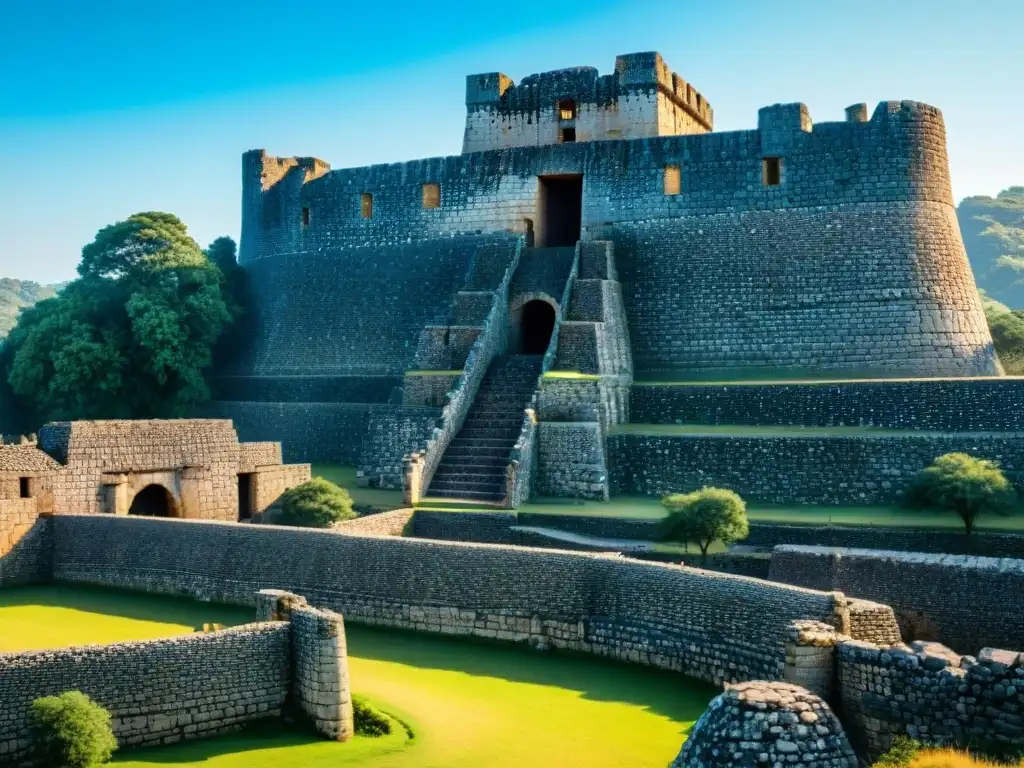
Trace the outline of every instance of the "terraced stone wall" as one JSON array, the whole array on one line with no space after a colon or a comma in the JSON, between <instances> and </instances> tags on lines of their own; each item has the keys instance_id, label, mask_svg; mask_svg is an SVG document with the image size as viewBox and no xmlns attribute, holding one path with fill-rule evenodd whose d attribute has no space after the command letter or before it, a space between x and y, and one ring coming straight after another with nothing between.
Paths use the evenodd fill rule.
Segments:
<instances>
[{"instance_id":1,"label":"terraced stone wall","mask_svg":"<svg viewBox=\"0 0 1024 768\"><path fill-rule=\"evenodd\" d=\"M705 680L780 679L784 673L788 625L797 618L834 622L847 603L839 596L735 576L593 554L399 538L354 537L325 532L193 521L60 516L54 518L54 576L57 580L133 588L250 605L256 590L275 586L304 596L316 605L337 610L351 620L401 628L494 638L578 650L681 671Z\"/></svg>"},{"instance_id":2,"label":"terraced stone wall","mask_svg":"<svg viewBox=\"0 0 1024 768\"><path fill-rule=\"evenodd\" d=\"M994 378L777 383L666 385L633 385L631 392L632 420L637 423L666 424L842 426L868 426L897 429L961 432L1024 431L1024 378Z\"/></svg>"},{"instance_id":3,"label":"terraced stone wall","mask_svg":"<svg viewBox=\"0 0 1024 768\"><path fill-rule=\"evenodd\" d=\"M259 441L273 439L281 442L284 460L292 462L319 462L354 465L359 462L363 442L371 413L378 405L371 403L273 402L213 401L201 407L196 414L207 418L230 419L236 426L240 439Z\"/></svg>"},{"instance_id":4,"label":"terraced stone wall","mask_svg":"<svg viewBox=\"0 0 1024 768\"><path fill-rule=\"evenodd\" d=\"M404 459L407 454L415 450L424 448L441 420L441 409L421 406L376 406L370 414L357 465L362 477L372 487L396 489L402 490L404 481Z\"/></svg>"},{"instance_id":5,"label":"terraced stone wall","mask_svg":"<svg viewBox=\"0 0 1024 768\"><path fill-rule=\"evenodd\" d=\"M818 547L781 546L774 549L769 576L772 580L823 590L839 590L850 596L886 604L894 609L906 639L938 640L962 653L974 653L984 646L1004 648L1020 647L1024 638L1024 560L955 555L935 555L878 550L864 550Z\"/></svg>"},{"instance_id":6,"label":"terraced stone wall","mask_svg":"<svg viewBox=\"0 0 1024 768\"><path fill-rule=\"evenodd\" d=\"M29 750L33 700L71 690L82 691L111 712L115 736L121 745L155 745L206 736L234 729L245 721L279 715L289 689L291 662L289 623L251 624L221 631L154 640L8 654L0 654L0 765L32 764Z\"/></svg>"},{"instance_id":7,"label":"terraced stone wall","mask_svg":"<svg viewBox=\"0 0 1024 768\"><path fill-rule=\"evenodd\" d=\"M1024 438L1007 434L926 434L818 436L740 435L649 435L612 433L607 439L612 494L664 495L671 492L694 490L707 485L730 488L749 501L786 504L888 504L897 500L910 480L938 456L956 451L998 461L1019 490L1024 487Z\"/></svg>"}]
</instances>

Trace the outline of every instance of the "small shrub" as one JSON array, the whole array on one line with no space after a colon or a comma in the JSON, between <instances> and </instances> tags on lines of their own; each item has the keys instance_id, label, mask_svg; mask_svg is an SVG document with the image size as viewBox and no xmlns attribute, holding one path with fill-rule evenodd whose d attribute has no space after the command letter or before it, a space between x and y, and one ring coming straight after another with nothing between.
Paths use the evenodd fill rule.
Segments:
<instances>
[{"instance_id":1,"label":"small shrub","mask_svg":"<svg viewBox=\"0 0 1024 768\"><path fill-rule=\"evenodd\" d=\"M912 508L945 510L955 512L964 523L967 535L971 534L978 517L984 514L1007 514L1012 508L1016 493L996 462L975 458L963 453L951 453L938 457L932 465L921 471L909 486L904 496L904 504Z\"/></svg>"},{"instance_id":2,"label":"small shrub","mask_svg":"<svg viewBox=\"0 0 1024 768\"><path fill-rule=\"evenodd\" d=\"M32 705L35 721L36 737L44 765L72 768L88 768L106 763L118 746L112 730L110 714L80 691L69 691L57 696L37 698Z\"/></svg>"},{"instance_id":3,"label":"small shrub","mask_svg":"<svg viewBox=\"0 0 1024 768\"><path fill-rule=\"evenodd\" d=\"M355 732L360 735L378 737L390 734L392 730L391 721L380 711L373 706L364 697L353 696L353 707Z\"/></svg>"},{"instance_id":4,"label":"small shrub","mask_svg":"<svg viewBox=\"0 0 1024 768\"><path fill-rule=\"evenodd\" d=\"M354 518L356 516L353 510L351 497L345 489L318 476L308 482L290 489L283 494L281 501L281 511L275 522L282 525L322 528L330 527L334 523Z\"/></svg>"},{"instance_id":5,"label":"small shrub","mask_svg":"<svg viewBox=\"0 0 1024 768\"><path fill-rule=\"evenodd\" d=\"M922 747L920 743L905 736L900 736L895 739L889 750L874 763L875 768L908 768Z\"/></svg>"},{"instance_id":6,"label":"small shrub","mask_svg":"<svg viewBox=\"0 0 1024 768\"><path fill-rule=\"evenodd\" d=\"M745 503L741 497L731 490L707 487L698 491L686 494L672 494L663 498L661 502L668 512L662 531L662 539L666 541L684 542L695 541L700 548L702 555L706 555L711 543L718 539L727 544L746 538L749 532Z\"/></svg>"}]
</instances>

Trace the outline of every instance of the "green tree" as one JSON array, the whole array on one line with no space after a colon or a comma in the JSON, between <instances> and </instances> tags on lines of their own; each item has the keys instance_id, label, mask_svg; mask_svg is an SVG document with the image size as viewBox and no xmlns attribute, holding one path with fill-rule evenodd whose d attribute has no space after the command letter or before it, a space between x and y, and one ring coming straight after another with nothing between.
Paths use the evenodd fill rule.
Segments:
<instances>
[{"instance_id":1,"label":"green tree","mask_svg":"<svg viewBox=\"0 0 1024 768\"><path fill-rule=\"evenodd\" d=\"M949 453L937 458L932 465L922 470L910 484L904 496L904 503L912 508L945 510L955 512L963 521L967 535L971 534L978 518L983 514L1007 514L1012 508L1016 493L996 462L972 457L964 453Z\"/></svg>"},{"instance_id":2,"label":"green tree","mask_svg":"<svg viewBox=\"0 0 1024 768\"><path fill-rule=\"evenodd\" d=\"M113 733L110 714L106 710L80 691L69 691L56 696L44 697L33 700L32 709L35 720L36 736L42 764L49 766L65 766L69 768L91 768L106 763L118 747Z\"/></svg>"},{"instance_id":3,"label":"green tree","mask_svg":"<svg viewBox=\"0 0 1024 768\"><path fill-rule=\"evenodd\" d=\"M994 346L1006 373L1016 375L1024 374L1024 311L1019 310L1013 311L1001 303L990 298L982 292L982 303L993 340Z\"/></svg>"},{"instance_id":4,"label":"green tree","mask_svg":"<svg viewBox=\"0 0 1024 768\"><path fill-rule=\"evenodd\" d=\"M326 528L335 523L356 517L352 507L352 500L347 490L320 477L315 477L308 482L290 489L283 494L281 502L281 511L274 522L284 525L307 527Z\"/></svg>"},{"instance_id":5,"label":"green tree","mask_svg":"<svg viewBox=\"0 0 1024 768\"><path fill-rule=\"evenodd\" d=\"M57 295L23 311L0 356L0 373L36 423L48 420L95 418L148 418L181 416L210 396L204 373L211 366L213 348L233 318L224 297L221 271L211 263L177 218L167 213L142 213L100 230L95 240L84 248L78 277Z\"/></svg>"},{"instance_id":6,"label":"green tree","mask_svg":"<svg viewBox=\"0 0 1024 768\"><path fill-rule=\"evenodd\" d=\"M220 340L214 352L214 358L219 370L230 369L244 355L248 342L251 337L251 319L253 311L253 303L247 273L238 265L236 243L231 237L223 236L214 240L205 251L208 258L220 271L222 278L222 292L232 318L232 323Z\"/></svg>"},{"instance_id":7,"label":"green tree","mask_svg":"<svg viewBox=\"0 0 1024 768\"><path fill-rule=\"evenodd\" d=\"M672 494L663 498L661 503L668 513L663 524L662 539L668 541L697 543L705 557L709 547L717 539L727 544L744 539L749 532L745 501L732 490L706 487L698 491L685 494Z\"/></svg>"}]
</instances>

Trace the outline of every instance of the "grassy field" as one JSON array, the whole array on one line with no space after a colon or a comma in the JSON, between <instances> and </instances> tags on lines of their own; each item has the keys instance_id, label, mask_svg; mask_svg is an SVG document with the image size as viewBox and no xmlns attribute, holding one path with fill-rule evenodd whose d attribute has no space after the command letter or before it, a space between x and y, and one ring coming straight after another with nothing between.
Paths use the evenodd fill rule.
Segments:
<instances>
[{"instance_id":1,"label":"grassy field","mask_svg":"<svg viewBox=\"0 0 1024 768\"><path fill-rule=\"evenodd\" d=\"M325 768L342 765L363 768L518 768L522 766L584 766L598 768L663 767L674 757L689 728L715 693L713 687L675 675L568 654L539 654L520 648L348 625L351 672L355 690L410 725L415 736L410 742L402 732L383 740L358 739L347 745L326 742L273 725L229 737L119 754L116 761L123 768L156 768L160 766L201 766L205 768ZM118 591L54 586L0 590L0 651L70 644L179 634L205 622L233 623L249 620L249 611L168 598L140 596Z\"/></svg>"}]
</instances>

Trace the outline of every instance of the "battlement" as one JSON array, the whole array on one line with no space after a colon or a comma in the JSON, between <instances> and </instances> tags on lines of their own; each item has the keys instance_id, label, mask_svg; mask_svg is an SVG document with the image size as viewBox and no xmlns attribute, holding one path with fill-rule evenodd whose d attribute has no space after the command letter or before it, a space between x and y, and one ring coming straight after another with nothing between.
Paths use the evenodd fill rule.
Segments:
<instances>
[{"instance_id":1,"label":"battlement","mask_svg":"<svg viewBox=\"0 0 1024 768\"><path fill-rule=\"evenodd\" d=\"M602 75L594 67L577 67L530 75L517 84L505 74L496 72L468 76L466 94L467 117L463 153L493 149L600 140L705 133L713 128L713 111L704 97L685 80L669 68L657 51L617 56L614 73Z\"/></svg>"}]
</instances>

